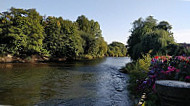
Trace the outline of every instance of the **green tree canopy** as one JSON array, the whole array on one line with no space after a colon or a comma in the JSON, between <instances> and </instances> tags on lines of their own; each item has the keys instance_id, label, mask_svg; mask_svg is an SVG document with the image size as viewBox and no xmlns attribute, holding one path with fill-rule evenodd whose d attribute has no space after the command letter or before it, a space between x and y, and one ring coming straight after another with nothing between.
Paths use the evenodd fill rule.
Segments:
<instances>
[{"instance_id":1,"label":"green tree canopy","mask_svg":"<svg viewBox=\"0 0 190 106\"><path fill-rule=\"evenodd\" d=\"M90 20L83 15L79 16L76 21L65 20L61 17L47 16L49 17L42 16L34 9L26 9L12 8L8 11L0 13L0 54L11 54L15 56L24 57L35 55L44 56L48 56L54 58L76 59L86 57L94 58L98 57L102 57L106 55L108 48L107 44L102 36L102 32L100 28L100 24L94 20ZM123 46L116 44L114 47L119 54L116 55L120 56L126 54Z\"/></svg>"},{"instance_id":2,"label":"green tree canopy","mask_svg":"<svg viewBox=\"0 0 190 106\"><path fill-rule=\"evenodd\" d=\"M102 36L100 27L99 23L94 21L95 20L88 20L88 18L87 18L83 15L81 16L79 16L77 20L76 21L76 22L78 26L79 32L83 40L84 55L89 55L93 57L103 57L107 52L107 44Z\"/></svg>"},{"instance_id":3,"label":"green tree canopy","mask_svg":"<svg viewBox=\"0 0 190 106\"><path fill-rule=\"evenodd\" d=\"M144 20L141 18L138 19L133 22L133 27L131 30L131 35L128 40L127 42L128 44L128 53L131 57L133 60L137 60L140 56L141 59L142 55L148 53L151 49L152 51L151 55L154 55L158 53L163 48L170 44L174 44L175 42L174 43L173 33L171 32L171 28L172 28L170 24L169 23L165 21L161 21L161 22L157 24L157 20L155 19L151 16L149 16Z\"/></svg>"},{"instance_id":4,"label":"green tree canopy","mask_svg":"<svg viewBox=\"0 0 190 106\"><path fill-rule=\"evenodd\" d=\"M10 10L2 13L0 19L0 45L3 50L1 51L8 53L10 53L14 55L27 54L25 55L40 54L43 50L42 45L43 47L43 42L42 42L44 38L43 34L44 32L43 26L41 24L42 16L40 16L38 12L34 9L25 9L27 10L21 9L17 9L12 7Z\"/></svg>"},{"instance_id":5,"label":"green tree canopy","mask_svg":"<svg viewBox=\"0 0 190 106\"><path fill-rule=\"evenodd\" d=\"M77 25L71 21L67 20L63 20L60 16L59 18L49 16L44 22L44 26L46 35L44 41L44 45L45 49L47 49L53 57L60 57L71 58L79 56L83 53L82 43L82 39L78 33L77 29Z\"/></svg>"}]
</instances>

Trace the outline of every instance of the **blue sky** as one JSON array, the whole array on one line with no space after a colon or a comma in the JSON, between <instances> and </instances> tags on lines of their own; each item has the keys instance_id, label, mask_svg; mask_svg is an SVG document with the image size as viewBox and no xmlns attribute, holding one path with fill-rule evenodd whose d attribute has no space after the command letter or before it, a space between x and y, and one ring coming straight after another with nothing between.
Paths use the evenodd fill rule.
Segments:
<instances>
[{"instance_id":1,"label":"blue sky","mask_svg":"<svg viewBox=\"0 0 190 106\"><path fill-rule=\"evenodd\" d=\"M110 43L113 41L119 41L126 44L126 42L130 34L129 30L130 30L132 26L131 23L135 20L141 17L144 18L151 15L159 21L165 20L169 22L173 27L174 37L177 42L182 42L190 43L190 0L0 0L0 12L6 11L11 7L22 8L26 9L31 8L35 8L41 15L52 16L57 16L55 17L61 16L65 19L69 19L75 21L79 15L84 15L89 18L99 22L103 33L103 36L108 43Z\"/></svg>"}]
</instances>

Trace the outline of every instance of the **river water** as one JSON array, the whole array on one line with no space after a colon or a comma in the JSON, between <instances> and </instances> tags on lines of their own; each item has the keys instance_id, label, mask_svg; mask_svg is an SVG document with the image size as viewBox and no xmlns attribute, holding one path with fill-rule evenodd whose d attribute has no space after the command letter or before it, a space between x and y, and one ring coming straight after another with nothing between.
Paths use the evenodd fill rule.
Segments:
<instances>
[{"instance_id":1,"label":"river water","mask_svg":"<svg viewBox=\"0 0 190 106\"><path fill-rule=\"evenodd\" d=\"M118 70L128 62L131 60L126 57L120 57L116 58L112 57L108 57L106 58L88 61L73 62L59 63L51 63L29 64L24 63L20 64L19 63L9 64L0 64L0 105L26 105L47 106L47 105L51 106L53 105L60 106L64 105L69 106L131 106L132 102L129 97L129 94L126 88L127 86L128 75L119 72Z\"/></svg>"}]
</instances>

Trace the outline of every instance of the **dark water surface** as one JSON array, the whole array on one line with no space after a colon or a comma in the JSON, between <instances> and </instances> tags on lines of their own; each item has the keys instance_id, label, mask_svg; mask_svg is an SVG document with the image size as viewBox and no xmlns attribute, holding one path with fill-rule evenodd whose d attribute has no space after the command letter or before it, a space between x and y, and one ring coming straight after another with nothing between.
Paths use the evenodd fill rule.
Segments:
<instances>
[{"instance_id":1,"label":"dark water surface","mask_svg":"<svg viewBox=\"0 0 190 106\"><path fill-rule=\"evenodd\" d=\"M50 105L48 106L54 105L63 106L61 105L72 106L128 106L132 105L129 96L127 89L126 89L128 77L127 75L119 72L118 69L125 65L130 59L126 57L117 58L110 57L96 60L75 62L59 63L50 63L42 64L44 63L36 64L1 64L0 67L0 105L40 105L38 106L45 105L43 106Z\"/></svg>"}]
</instances>

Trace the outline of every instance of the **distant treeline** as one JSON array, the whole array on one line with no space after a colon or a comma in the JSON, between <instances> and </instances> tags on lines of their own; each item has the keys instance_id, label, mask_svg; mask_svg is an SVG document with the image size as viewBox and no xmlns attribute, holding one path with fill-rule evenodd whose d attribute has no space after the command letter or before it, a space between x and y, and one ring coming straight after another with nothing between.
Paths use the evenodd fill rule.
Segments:
<instances>
[{"instance_id":1,"label":"distant treeline","mask_svg":"<svg viewBox=\"0 0 190 106\"><path fill-rule=\"evenodd\" d=\"M107 52L109 56L116 57L121 57L126 56L127 50L125 45L119 42L112 42L112 43L108 45L108 52Z\"/></svg>"},{"instance_id":2,"label":"distant treeline","mask_svg":"<svg viewBox=\"0 0 190 106\"><path fill-rule=\"evenodd\" d=\"M84 58L88 58L88 59L106 56L126 56L126 48L124 44L118 42L114 42L108 46L103 37L102 36L102 32L99 23L93 20L90 20L83 15L78 17L76 21L65 20L61 17L47 16L49 17L42 16L34 9L18 9L13 7L8 11L0 13L0 54L3 55L11 54L11 55L19 57L25 57L35 55L45 56L54 58L77 59Z\"/></svg>"}]
</instances>

